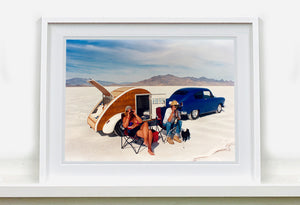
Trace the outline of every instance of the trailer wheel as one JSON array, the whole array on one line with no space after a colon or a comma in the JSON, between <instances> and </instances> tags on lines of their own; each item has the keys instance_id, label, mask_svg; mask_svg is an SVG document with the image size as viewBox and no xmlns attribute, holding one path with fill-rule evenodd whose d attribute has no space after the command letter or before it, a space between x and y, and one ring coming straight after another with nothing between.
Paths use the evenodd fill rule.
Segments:
<instances>
[{"instance_id":1,"label":"trailer wheel","mask_svg":"<svg viewBox=\"0 0 300 205\"><path fill-rule=\"evenodd\" d=\"M123 130L121 128L122 122L123 124L122 120L119 120L116 124L114 129L114 133L119 136L122 136L123 134Z\"/></svg>"}]
</instances>

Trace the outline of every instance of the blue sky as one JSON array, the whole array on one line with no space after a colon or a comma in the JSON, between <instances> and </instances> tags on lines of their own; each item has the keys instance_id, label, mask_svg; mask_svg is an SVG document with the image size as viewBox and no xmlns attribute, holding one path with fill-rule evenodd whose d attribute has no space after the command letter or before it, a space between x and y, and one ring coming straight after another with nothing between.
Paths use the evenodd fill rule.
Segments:
<instances>
[{"instance_id":1,"label":"blue sky","mask_svg":"<svg viewBox=\"0 0 300 205\"><path fill-rule=\"evenodd\" d=\"M118 83L123 82L133 82L143 80L158 75L171 74L182 77L204 77L217 79L234 80L235 60L235 41L231 38L170 38L166 39L86 39L68 39L66 42L66 79L78 77L83 78L92 78L97 80L110 81Z\"/></svg>"}]
</instances>

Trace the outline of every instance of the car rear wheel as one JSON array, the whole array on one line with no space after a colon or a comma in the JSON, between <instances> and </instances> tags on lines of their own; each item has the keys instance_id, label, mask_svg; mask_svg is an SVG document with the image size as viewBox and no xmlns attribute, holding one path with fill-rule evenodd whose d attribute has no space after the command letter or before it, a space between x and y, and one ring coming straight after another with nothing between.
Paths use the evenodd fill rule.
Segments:
<instances>
[{"instance_id":1,"label":"car rear wheel","mask_svg":"<svg viewBox=\"0 0 300 205\"><path fill-rule=\"evenodd\" d=\"M217 108L217 113L220 113L222 110L222 105L220 103Z\"/></svg>"},{"instance_id":2,"label":"car rear wheel","mask_svg":"<svg viewBox=\"0 0 300 205\"><path fill-rule=\"evenodd\" d=\"M199 111L197 110L192 110L192 111L188 116L189 119L194 120L198 118L199 116Z\"/></svg>"}]
</instances>

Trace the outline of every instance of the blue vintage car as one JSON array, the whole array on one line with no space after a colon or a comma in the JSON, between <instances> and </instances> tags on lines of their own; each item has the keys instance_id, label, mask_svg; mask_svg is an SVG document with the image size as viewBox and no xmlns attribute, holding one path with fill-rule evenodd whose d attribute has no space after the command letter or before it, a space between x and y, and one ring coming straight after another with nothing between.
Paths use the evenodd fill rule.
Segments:
<instances>
[{"instance_id":1,"label":"blue vintage car","mask_svg":"<svg viewBox=\"0 0 300 205\"><path fill-rule=\"evenodd\" d=\"M225 98L221 97L215 97L209 89L205 88L183 88L174 92L166 101L166 106L168 107L170 102L174 100L175 100L180 104L179 109L181 111L181 115L187 115L189 119L195 119L199 117L200 115L213 112L217 112L219 113L221 112L223 107L224 107Z\"/></svg>"}]
</instances>

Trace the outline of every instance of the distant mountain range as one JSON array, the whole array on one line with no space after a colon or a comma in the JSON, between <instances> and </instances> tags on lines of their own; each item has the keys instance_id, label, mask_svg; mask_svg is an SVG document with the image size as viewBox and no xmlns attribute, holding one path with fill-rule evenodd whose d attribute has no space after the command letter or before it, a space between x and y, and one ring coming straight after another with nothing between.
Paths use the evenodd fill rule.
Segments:
<instances>
[{"instance_id":1,"label":"distant mountain range","mask_svg":"<svg viewBox=\"0 0 300 205\"><path fill-rule=\"evenodd\" d=\"M119 84L114 82L96 80L102 85L105 86L233 86L235 82L231 81L226 81L222 79L221 80L211 79L204 77L197 78L193 77L179 77L169 74L165 75L160 75L152 77L151 78L136 82L127 82ZM80 78L71 78L73 79L68 79L66 82L66 86L69 87L75 87L79 86L82 87L87 86L91 86L87 81L90 79Z\"/></svg>"},{"instance_id":2,"label":"distant mountain range","mask_svg":"<svg viewBox=\"0 0 300 205\"><path fill-rule=\"evenodd\" d=\"M69 87L86 87L93 86L87 82L89 81L87 80L91 80L87 78L73 78L71 79L66 80L66 86ZM108 86L116 83L112 82L106 81L95 80L99 83L104 86Z\"/></svg>"},{"instance_id":3,"label":"distant mountain range","mask_svg":"<svg viewBox=\"0 0 300 205\"><path fill-rule=\"evenodd\" d=\"M230 86L234 85L234 81L228 81L211 79L204 77L197 78L193 77L178 77L173 75L167 74L169 75L161 75L155 76L145 80L128 84L131 86L143 86L141 85L148 86L164 86L168 85L173 86L196 86L211 85Z\"/></svg>"}]
</instances>

